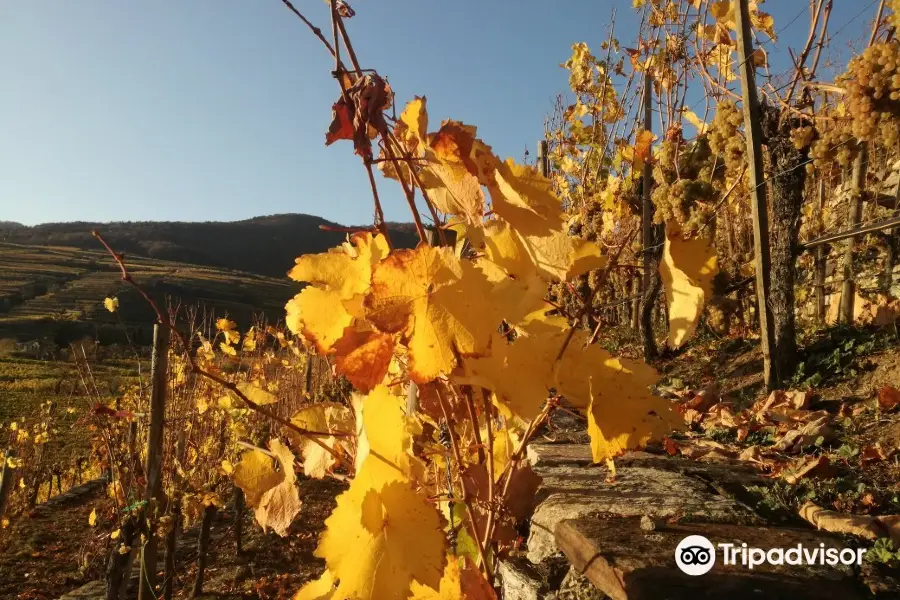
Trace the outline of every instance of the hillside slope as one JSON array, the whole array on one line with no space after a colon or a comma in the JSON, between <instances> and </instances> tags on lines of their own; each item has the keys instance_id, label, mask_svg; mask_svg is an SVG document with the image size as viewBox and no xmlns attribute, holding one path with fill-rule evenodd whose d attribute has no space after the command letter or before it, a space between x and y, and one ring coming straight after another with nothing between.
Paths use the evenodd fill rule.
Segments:
<instances>
[{"instance_id":1,"label":"hillside slope","mask_svg":"<svg viewBox=\"0 0 900 600\"><path fill-rule=\"evenodd\" d=\"M320 230L320 225L340 227L336 224L319 217L303 214L281 214L231 222L138 222L92 223L87 222L53 223L30 226L0 222L0 242L33 245L63 246L89 250L102 249L90 233L94 229L101 231L108 242L118 251L131 255L238 270L282 279L293 264L296 257L302 254L321 252L342 242L346 233ZM395 247L412 247L418 240L411 224L388 224Z\"/></svg>"},{"instance_id":2,"label":"hillside slope","mask_svg":"<svg viewBox=\"0 0 900 600\"><path fill-rule=\"evenodd\" d=\"M18 342L49 337L61 347L87 334L103 343L123 341L125 324L137 343L149 343L155 317L145 301L129 286L121 281L119 270L106 251L54 246L19 245L0 242L0 338L15 338ZM255 316L262 315L273 321L283 318L285 302L300 289L300 285L285 277L275 278L229 269L126 255L126 261L135 280L162 306L199 307L220 316L227 314L245 328L251 324ZM116 314L109 313L102 304L106 296L117 296L121 306Z\"/></svg>"}]
</instances>

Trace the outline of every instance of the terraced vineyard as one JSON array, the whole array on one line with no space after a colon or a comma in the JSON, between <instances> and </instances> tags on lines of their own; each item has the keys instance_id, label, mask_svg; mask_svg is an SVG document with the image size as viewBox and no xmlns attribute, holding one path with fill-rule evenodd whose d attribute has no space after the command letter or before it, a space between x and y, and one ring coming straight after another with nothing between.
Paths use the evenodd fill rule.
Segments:
<instances>
[{"instance_id":1,"label":"terraced vineyard","mask_svg":"<svg viewBox=\"0 0 900 600\"><path fill-rule=\"evenodd\" d=\"M38 246L0 243L0 338L14 338L19 342L49 337L61 346L81 336L91 335L102 342L117 341L123 334L123 323L142 339L147 336L154 318L150 310L134 291L120 280L118 269L105 252L66 247ZM158 302L167 302L174 306L198 306L249 325L256 314L276 316L283 314L284 303L297 291L297 285L286 278L282 280L223 268L208 267L163 260L135 257L125 257L133 276ZM120 309L115 315L103 309L103 299L108 296L119 297Z\"/></svg>"}]
</instances>

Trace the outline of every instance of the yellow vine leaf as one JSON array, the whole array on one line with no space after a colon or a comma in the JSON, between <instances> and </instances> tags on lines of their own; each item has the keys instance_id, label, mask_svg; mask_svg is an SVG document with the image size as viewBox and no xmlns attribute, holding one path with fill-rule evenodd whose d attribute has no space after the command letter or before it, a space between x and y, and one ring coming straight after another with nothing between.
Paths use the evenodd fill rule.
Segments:
<instances>
[{"instance_id":1,"label":"yellow vine leaf","mask_svg":"<svg viewBox=\"0 0 900 600\"><path fill-rule=\"evenodd\" d=\"M641 129L636 135L634 149L634 168L639 171L647 161L651 161L652 145L657 138L653 132Z\"/></svg>"},{"instance_id":2,"label":"yellow vine leaf","mask_svg":"<svg viewBox=\"0 0 900 600\"><path fill-rule=\"evenodd\" d=\"M313 431L340 433L353 433L353 421L351 412L346 406L333 402L323 402L300 410L291 418L291 422L299 427ZM336 464L336 460L334 456L308 437L292 434L293 438L300 449L304 460L303 466L305 476L319 479L324 478ZM319 438L321 443L336 451L340 451L340 442L336 437Z\"/></svg>"},{"instance_id":3,"label":"yellow vine leaf","mask_svg":"<svg viewBox=\"0 0 900 600\"><path fill-rule=\"evenodd\" d=\"M225 318L219 318L216 322L216 328L223 333L227 344L237 344L240 340L240 333L236 328L237 326L235 322Z\"/></svg>"},{"instance_id":4,"label":"yellow vine leaf","mask_svg":"<svg viewBox=\"0 0 900 600\"><path fill-rule=\"evenodd\" d=\"M520 280L538 271L520 236L507 222L498 219L494 219L485 224L483 241L484 247L484 259L479 260L480 265L489 262L503 270L508 275Z\"/></svg>"},{"instance_id":5,"label":"yellow vine leaf","mask_svg":"<svg viewBox=\"0 0 900 600\"><path fill-rule=\"evenodd\" d=\"M281 481L263 493L255 510L255 518L265 532L267 527L271 528L279 535L283 537L287 535L289 526L301 507L298 488L295 484L296 474L293 466L294 456L290 449L280 442L276 437L269 441L269 449L277 458L281 467Z\"/></svg>"},{"instance_id":6,"label":"yellow vine leaf","mask_svg":"<svg viewBox=\"0 0 900 600\"><path fill-rule=\"evenodd\" d=\"M704 134L708 128L708 124L701 119L696 113L685 107L681 109L682 114L687 121L697 129L698 136Z\"/></svg>"},{"instance_id":7,"label":"yellow vine leaf","mask_svg":"<svg viewBox=\"0 0 900 600\"><path fill-rule=\"evenodd\" d=\"M233 476L236 485L243 490L248 507L257 508L263 495L282 481L283 475L274 469L271 458L261 450L250 450L243 453L240 462L234 467Z\"/></svg>"},{"instance_id":8,"label":"yellow vine leaf","mask_svg":"<svg viewBox=\"0 0 900 600\"><path fill-rule=\"evenodd\" d=\"M593 461L597 463L611 459L629 450L643 447L650 440L660 438L675 429L682 428L682 421L676 417L665 399L652 395L644 385L648 380L641 381L636 375L623 370L616 374L610 368L602 378L590 378L592 397L587 413Z\"/></svg>"},{"instance_id":9,"label":"yellow vine leaf","mask_svg":"<svg viewBox=\"0 0 900 600\"><path fill-rule=\"evenodd\" d=\"M504 162L496 161L495 179L490 188L493 209L496 214L507 222L524 236L545 236L562 229L564 222L564 214L561 201L553 191L551 181L539 173L534 167L516 164L511 158Z\"/></svg>"},{"instance_id":10,"label":"yellow vine leaf","mask_svg":"<svg viewBox=\"0 0 900 600\"><path fill-rule=\"evenodd\" d=\"M503 429L495 432L493 447L493 467L495 476L495 480L500 478L504 472L515 450L519 445L521 437L519 433L513 428L507 427Z\"/></svg>"},{"instance_id":11,"label":"yellow vine leaf","mask_svg":"<svg viewBox=\"0 0 900 600\"><path fill-rule=\"evenodd\" d=\"M492 286L484 274L469 261L458 259L449 248L421 246L414 250L396 251L375 267L372 277L372 287L365 300L366 318L380 330L400 336L409 350L409 375L414 382L424 383L452 370L457 363L456 355L473 356L486 353L491 332L499 323L495 308L489 299Z\"/></svg>"},{"instance_id":12,"label":"yellow vine leaf","mask_svg":"<svg viewBox=\"0 0 900 600\"><path fill-rule=\"evenodd\" d=\"M549 281L558 281L572 278L594 269L601 268L605 263L599 247L596 243L571 236L565 231L561 229L552 232L546 236L524 236L524 243L534 263L542 277Z\"/></svg>"},{"instance_id":13,"label":"yellow vine leaf","mask_svg":"<svg viewBox=\"0 0 900 600\"><path fill-rule=\"evenodd\" d=\"M311 283L286 304L286 323L291 331L304 337L315 344L319 352L327 353L342 336L345 330L361 312L360 307L364 293L368 290L373 266L386 256L389 250L384 236L364 232L352 235L349 242L322 254L302 256L296 260L296 265L288 274L293 280Z\"/></svg>"},{"instance_id":14,"label":"yellow vine leaf","mask_svg":"<svg viewBox=\"0 0 900 600\"><path fill-rule=\"evenodd\" d=\"M220 342L219 347L222 352L233 357L237 355L236 349L232 346L224 342Z\"/></svg>"},{"instance_id":15,"label":"yellow vine leaf","mask_svg":"<svg viewBox=\"0 0 900 600\"><path fill-rule=\"evenodd\" d=\"M530 419L538 415L549 394L549 388L553 386L553 362L561 344L560 335L519 336L513 343L500 334L494 334L492 340L492 354L482 358L473 358L465 361L463 373L453 378L456 382L482 386L495 392L497 401L514 414L524 419Z\"/></svg>"},{"instance_id":16,"label":"yellow vine leaf","mask_svg":"<svg viewBox=\"0 0 900 600\"><path fill-rule=\"evenodd\" d=\"M429 166L423 168L420 175L428 193L428 197L441 212L459 216L468 224L477 226L483 218L485 202L485 196L478 178L478 169L472 156L475 143L475 128L455 121L448 121L443 124L439 131L433 134L425 154Z\"/></svg>"},{"instance_id":17,"label":"yellow vine leaf","mask_svg":"<svg viewBox=\"0 0 900 600\"><path fill-rule=\"evenodd\" d=\"M659 268L665 288L669 315L669 334L667 343L670 348L679 348L694 334L705 304L712 292L712 281L718 270L716 251L710 240L702 238L685 240L677 231L667 232L662 261Z\"/></svg>"},{"instance_id":18,"label":"yellow vine leaf","mask_svg":"<svg viewBox=\"0 0 900 600\"><path fill-rule=\"evenodd\" d=\"M485 259L505 270L507 274L520 281L525 281L536 274L548 282L568 279L603 266L604 260L596 243L569 236L562 228L548 232L544 236L528 235L523 236L506 222L499 220L493 220L486 225L484 241Z\"/></svg>"},{"instance_id":19,"label":"yellow vine leaf","mask_svg":"<svg viewBox=\"0 0 900 600\"><path fill-rule=\"evenodd\" d=\"M427 101L425 97L417 97L410 101L406 106L400 117L400 122L404 124L406 128L404 132L403 140L410 146L423 148L427 134L428 118L426 105Z\"/></svg>"},{"instance_id":20,"label":"yellow vine leaf","mask_svg":"<svg viewBox=\"0 0 900 600\"><path fill-rule=\"evenodd\" d=\"M88 523L90 527L95 527L97 524L98 515L97 514L96 508L94 508L90 514L89 516Z\"/></svg>"},{"instance_id":21,"label":"yellow vine leaf","mask_svg":"<svg viewBox=\"0 0 900 600\"><path fill-rule=\"evenodd\" d=\"M735 23L734 6L732 0L717 0L709 4L709 14L723 25L731 29L735 28Z\"/></svg>"},{"instance_id":22,"label":"yellow vine leaf","mask_svg":"<svg viewBox=\"0 0 900 600\"><path fill-rule=\"evenodd\" d=\"M248 352L253 352L256 348L257 338L256 340L257 332L255 326L251 326L251 328L246 332L242 346L243 351Z\"/></svg>"},{"instance_id":23,"label":"yellow vine leaf","mask_svg":"<svg viewBox=\"0 0 900 600\"><path fill-rule=\"evenodd\" d=\"M535 273L519 278L511 276L498 266L488 260L479 260L476 264L484 273L493 286L491 297L492 302L498 311L498 316L510 323L518 323L528 314L544 306L544 298L547 294L547 282Z\"/></svg>"},{"instance_id":24,"label":"yellow vine leaf","mask_svg":"<svg viewBox=\"0 0 900 600\"><path fill-rule=\"evenodd\" d=\"M554 360L569 332L566 320L553 317L532 316L517 329L518 337L512 344L496 334L492 344L492 356L465 361L465 372L454 378L457 382L483 386L495 392L497 401L517 416L527 419L538 414L552 386L574 406L593 414L594 424L590 431L595 460L600 461L645 444L649 440L677 427L681 420L670 409L667 401L652 394L648 388L659 379L657 371L640 362L616 358L596 344L585 347L589 337L586 332L576 330L559 363Z\"/></svg>"},{"instance_id":25,"label":"yellow vine leaf","mask_svg":"<svg viewBox=\"0 0 900 600\"><path fill-rule=\"evenodd\" d=\"M309 286L304 289L286 304L286 323L289 329L295 333L303 335L306 339L314 343L319 352L326 353L332 349L334 343L341 338L345 329L352 324L353 318L340 298L332 292Z\"/></svg>"},{"instance_id":26,"label":"yellow vine leaf","mask_svg":"<svg viewBox=\"0 0 900 600\"><path fill-rule=\"evenodd\" d=\"M333 346L335 354L335 369L341 373L359 390L364 393L369 391L383 380L388 371L393 355L395 341L392 335L371 330L367 331L362 331L356 328L348 328L344 334Z\"/></svg>"},{"instance_id":27,"label":"yellow vine leaf","mask_svg":"<svg viewBox=\"0 0 900 600\"><path fill-rule=\"evenodd\" d=\"M216 322L216 326L217 330L222 331L230 331L236 329L236 323L226 318L219 318Z\"/></svg>"},{"instance_id":28,"label":"yellow vine leaf","mask_svg":"<svg viewBox=\"0 0 900 600\"><path fill-rule=\"evenodd\" d=\"M107 489L107 495L116 501L119 506L126 506L126 496L124 487L120 480L116 480L108 484ZM24 487L24 480L20 480L20 487Z\"/></svg>"},{"instance_id":29,"label":"yellow vine leaf","mask_svg":"<svg viewBox=\"0 0 900 600\"><path fill-rule=\"evenodd\" d=\"M414 581L412 582L411 591L412 593L411 600L464 600L465 598L462 594L460 578L459 558L450 554L447 558L447 564L440 582L438 591Z\"/></svg>"},{"instance_id":30,"label":"yellow vine leaf","mask_svg":"<svg viewBox=\"0 0 900 600\"><path fill-rule=\"evenodd\" d=\"M307 282L336 293L341 299L349 299L356 295L365 293L369 286L369 278L372 266L387 254L388 248L384 236L363 232L351 235L350 242L329 250L325 253L306 255L297 258L294 267L289 271L288 276L298 282Z\"/></svg>"},{"instance_id":31,"label":"yellow vine leaf","mask_svg":"<svg viewBox=\"0 0 900 600\"><path fill-rule=\"evenodd\" d=\"M719 44L707 53L705 62L709 66L716 68L724 80L727 82L734 81L737 77L734 70L734 64L732 58L732 48L726 44Z\"/></svg>"},{"instance_id":32,"label":"yellow vine leaf","mask_svg":"<svg viewBox=\"0 0 900 600\"><path fill-rule=\"evenodd\" d=\"M356 464L358 472L365 468L374 487L392 481L405 481L419 478L421 470L421 462L411 454L410 422L404 411L405 400L393 395L386 386L380 385L364 398L359 394L354 394L354 405L359 407L357 414L357 422L362 428L358 429L360 440L357 450Z\"/></svg>"},{"instance_id":33,"label":"yellow vine leaf","mask_svg":"<svg viewBox=\"0 0 900 600\"><path fill-rule=\"evenodd\" d=\"M363 416L363 410L366 395L357 393L351 393L351 406L353 410L354 416L356 439L356 452L354 458L354 469L358 474L362 469L363 464L369 453L370 447L365 431Z\"/></svg>"},{"instance_id":34,"label":"yellow vine leaf","mask_svg":"<svg viewBox=\"0 0 900 600\"><path fill-rule=\"evenodd\" d=\"M275 395L261 388L258 384L250 382L241 382L236 384L237 390L244 394L247 398L258 405L266 405L275 403L279 400Z\"/></svg>"},{"instance_id":35,"label":"yellow vine leaf","mask_svg":"<svg viewBox=\"0 0 900 600\"><path fill-rule=\"evenodd\" d=\"M117 297L106 297L103 303L105 308L111 313L115 313L119 306L119 301Z\"/></svg>"},{"instance_id":36,"label":"yellow vine leaf","mask_svg":"<svg viewBox=\"0 0 900 600\"><path fill-rule=\"evenodd\" d=\"M774 19L772 15L761 11L755 10L757 11L751 11L750 15L753 26L764 32L774 41L777 39L774 27Z\"/></svg>"},{"instance_id":37,"label":"yellow vine leaf","mask_svg":"<svg viewBox=\"0 0 900 600\"><path fill-rule=\"evenodd\" d=\"M413 581L411 589L412 593L411 600L497 600L493 589L484 578L480 571L473 562L465 557L451 555L447 556L447 564L440 582L439 591Z\"/></svg>"},{"instance_id":38,"label":"yellow vine leaf","mask_svg":"<svg viewBox=\"0 0 900 600\"><path fill-rule=\"evenodd\" d=\"M371 599L408 598L413 581L435 590L439 589L444 569L446 546L439 513L424 497L418 494L404 480L373 487L364 467L351 484L350 488L337 498L337 506L327 521L315 555L324 558L331 574L338 582L334 598Z\"/></svg>"},{"instance_id":39,"label":"yellow vine leaf","mask_svg":"<svg viewBox=\"0 0 900 600\"><path fill-rule=\"evenodd\" d=\"M334 580L330 572L327 568L320 577L320 578L306 584L294 595L293 600L333 600L335 591L334 586Z\"/></svg>"}]
</instances>

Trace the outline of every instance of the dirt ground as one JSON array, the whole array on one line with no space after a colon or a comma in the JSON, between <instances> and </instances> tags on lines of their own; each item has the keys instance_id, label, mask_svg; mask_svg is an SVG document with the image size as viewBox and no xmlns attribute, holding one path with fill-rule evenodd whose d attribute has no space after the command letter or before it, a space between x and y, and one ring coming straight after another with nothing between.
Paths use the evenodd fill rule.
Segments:
<instances>
[{"instance_id":1,"label":"dirt ground","mask_svg":"<svg viewBox=\"0 0 900 600\"><path fill-rule=\"evenodd\" d=\"M784 514L795 513L796 504L811 498L833 509L860 514L900 514L900 451L883 461L862 461L860 451L875 444L886 450L900 449L900 409L881 411L876 396L885 385L900 389L900 346L896 334L836 331L806 341L801 357L803 371L790 386L816 392L816 407L841 417L837 439L826 448L812 450L830 455L835 471L830 478L811 478L793 486L777 485L759 495L758 502ZM0 599L52 600L90 581L101 579L113 543L110 539L114 509L102 489L75 502L52 510L47 516L19 517L0 533ZM213 543L203 597L231 600L272 600L291 597L304 583L320 576L325 563L313 555L321 529L345 483L300 479L302 510L286 538L262 532L249 512L244 515L244 552L237 554L234 537L234 515L229 509L221 511L212 528ZM763 396L760 357L755 341L730 340L706 341L656 363L663 374L661 385L664 389L699 389L717 382L725 398L745 408ZM186 598L196 574L196 542L198 534L196 526L184 533L178 549L175 587L178 598ZM94 509L101 516L93 528L88 521ZM543 435L561 435L553 425ZM556 421L566 421L561 412Z\"/></svg>"},{"instance_id":2,"label":"dirt ground","mask_svg":"<svg viewBox=\"0 0 900 600\"><path fill-rule=\"evenodd\" d=\"M243 520L243 553L236 553L233 512L227 508L219 513L212 527L212 547L206 572L203 597L230 600L254 599L269 600L288 598L306 582L319 577L325 562L313 555L324 521L333 509L336 497L346 486L334 480L303 480L300 486L303 506L287 537L282 538L272 532L264 533L253 519L252 511L245 512ZM55 508L46 517L34 516L18 519L0 535L0 598L23 600L52 600L102 576L110 548L111 526L99 524L94 528L89 525L90 514L96 509L101 515L111 509L110 502L100 490L74 503ZM196 544L199 528L195 526L183 533L177 550L176 597L187 598L196 574Z\"/></svg>"}]
</instances>

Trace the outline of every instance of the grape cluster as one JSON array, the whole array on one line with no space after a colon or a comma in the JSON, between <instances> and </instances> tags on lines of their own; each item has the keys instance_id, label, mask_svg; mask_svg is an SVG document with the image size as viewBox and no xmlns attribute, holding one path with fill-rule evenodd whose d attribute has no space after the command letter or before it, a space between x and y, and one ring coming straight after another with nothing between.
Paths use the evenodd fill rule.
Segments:
<instances>
[{"instance_id":1,"label":"grape cluster","mask_svg":"<svg viewBox=\"0 0 900 600\"><path fill-rule=\"evenodd\" d=\"M852 134L860 140L882 142L879 134L886 133L896 141L894 122L900 114L900 42L895 40L872 45L850 61L846 73L841 77L845 81L846 93L845 99L850 117Z\"/></svg>"},{"instance_id":2,"label":"grape cluster","mask_svg":"<svg viewBox=\"0 0 900 600\"><path fill-rule=\"evenodd\" d=\"M802 150L810 146L813 142L816 136L816 130L811 126L802 126L792 129L790 132L790 138L792 143L797 150Z\"/></svg>"},{"instance_id":3,"label":"grape cluster","mask_svg":"<svg viewBox=\"0 0 900 600\"><path fill-rule=\"evenodd\" d=\"M693 232L699 230L709 219L715 190L710 183L700 180L679 179L671 184L657 186L653 193L653 200L657 208L655 218L656 222L663 222L673 219L680 224L684 232Z\"/></svg>"},{"instance_id":4,"label":"grape cluster","mask_svg":"<svg viewBox=\"0 0 900 600\"><path fill-rule=\"evenodd\" d=\"M718 104L715 116L709 128L708 135L710 147L713 153L723 158L726 169L728 173L737 175L743 170L745 149L745 142L738 129L743 125L743 115L734 102L730 101L724 101Z\"/></svg>"},{"instance_id":5,"label":"grape cluster","mask_svg":"<svg viewBox=\"0 0 900 600\"><path fill-rule=\"evenodd\" d=\"M806 167L809 172L812 168L827 172L837 165L841 167L849 167L859 152L859 144L856 138L852 133L850 123L838 121L830 127L822 129L818 138L812 143L809 154L810 158L813 162Z\"/></svg>"},{"instance_id":6,"label":"grape cluster","mask_svg":"<svg viewBox=\"0 0 900 600\"><path fill-rule=\"evenodd\" d=\"M655 221L659 223L674 220L679 223L684 231L695 231L708 221L715 190L708 180L712 170L709 163L712 156L709 144L705 136L701 136L691 145L685 145L683 141L675 139L664 141L659 150L653 174L656 185L652 193L652 199L656 208ZM676 159L679 165L676 170Z\"/></svg>"},{"instance_id":7,"label":"grape cluster","mask_svg":"<svg viewBox=\"0 0 900 600\"><path fill-rule=\"evenodd\" d=\"M900 29L900 0L888 0L887 4L889 9L891 13L889 17L890 24L894 27Z\"/></svg>"},{"instance_id":8,"label":"grape cluster","mask_svg":"<svg viewBox=\"0 0 900 600\"><path fill-rule=\"evenodd\" d=\"M743 115L734 102L724 100L719 106L706 134L698 136L690 146L679 139L666 139L660 147L654 171L655 188L653 192L653 200L657 208L656 222L675 220L688 235L698 231L710 222L717 198L723 193L726 180L740 177L744 170L745 142L740 130L743 123Z\"/></svg>"}]
</instances>

